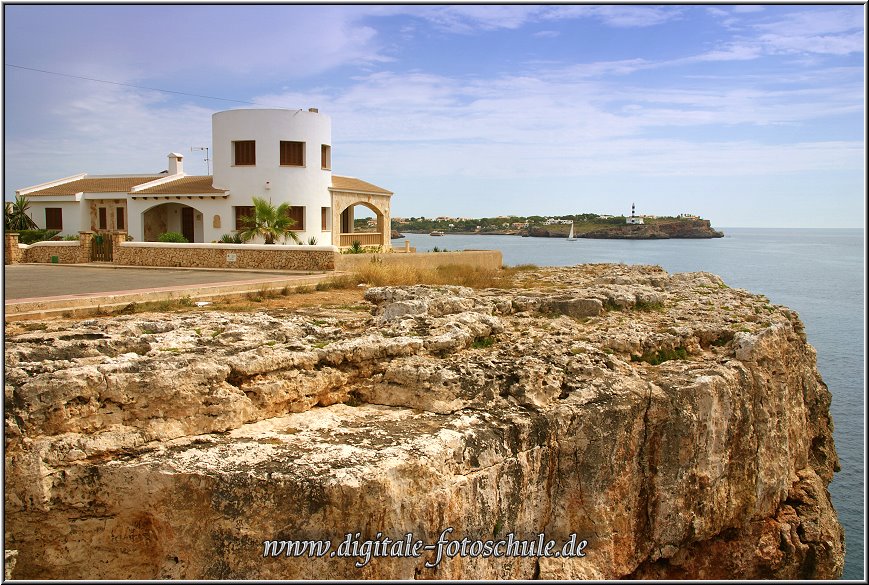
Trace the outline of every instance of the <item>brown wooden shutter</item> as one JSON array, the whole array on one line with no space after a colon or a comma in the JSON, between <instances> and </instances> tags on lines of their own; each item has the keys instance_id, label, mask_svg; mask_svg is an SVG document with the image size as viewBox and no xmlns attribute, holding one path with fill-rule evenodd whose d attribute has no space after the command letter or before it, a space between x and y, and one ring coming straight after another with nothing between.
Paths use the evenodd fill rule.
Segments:
<instances>
[{"instance_id":1,"label":"brown wooden shutter","mask_svg":"<svg viewBox=\"0 0 869 585\"><path fill-rule=\"evenodd\" d=\"M321 147L321 168L325 170L331 169L331 149L330 145L323 144Z\"/></svg>"},{"instance_id":2,"label":"brown wooden shutter","mask_svg":"<svg viewBox=\"0 0 869 585\"><path fill-rule=\"evenodd\" d=\"M304 166L304 142L290 141L280 141L280 165L285 166Z\"/></svg>"},{"instance_id":3,"label":"brown wooden shutter","mask_svg":"<svg viewBox=\"0 0 869 585\"><path fill-rule=\"evenodd\" d=\"M326 207L322 207L321 210L321 227L322 231L326 231L327 229L327 217L328 209L330 209Z\"/></svg>"},{"instance_id":4,"label":"brown wooden shutter","mask_svg":"<svg viewBox=\"0 0 869 585\"><path fill-rule=\"evenodd\" d=\"M107 208L101 206L98 210L98 229L107 229Z\"/></svg>"},{"instance_id":5,"label":"brown wooden shutter","mask_svg":"<svg viewBox=\"0 0 869 585\"><path fill-rule=\"evenodd\" d=\"M251 140L247 141L233 141L235 158L234 163L237 166L248 166L256 164L255 147L255 141Z\"/></svg>"},{"instance_id":6,"label":"brown wooden shutter","mask_svg":"<svg viewBox=\"0 0 869 585\"><path fill-rule=\"evenodd\" d=\"M247 228L246 218L254 216L254 206L235 206L235 230L243 230Z\"/></svg>"},{"instance_id":7,"label":"brown wooden shutter","mask_svg":"<svg viewBox=\"0 0 869 585\"><path fill-rule=\"evenodd\" d=\"M118 207L116 210L116 229L121 230L125 229L125 221L124 208Z\"/></svg>"},{"instance_id":8,"label":"brown wooden shutter","mask_svg":"<svg viewBox=\"0 0 869 585\"><path fill-rule=\"evenodd\" d=\"M289 214L289 217L293 219L295 222L292 228L295 231L302 231L305 229L304 224L304 213L305 207L301 206L291 206Z\"/></svg>"},{"instance_id":9,"label":"brown wooden shutter","mask_svg":"<svg viewBox=\"0 0 869 585\"><path fill-rule=\"evenodd\" d=\"M62 224L62 208L45 208L46 225L46 229L61 230L63 229Z\"/></svg>"}]
</instances>

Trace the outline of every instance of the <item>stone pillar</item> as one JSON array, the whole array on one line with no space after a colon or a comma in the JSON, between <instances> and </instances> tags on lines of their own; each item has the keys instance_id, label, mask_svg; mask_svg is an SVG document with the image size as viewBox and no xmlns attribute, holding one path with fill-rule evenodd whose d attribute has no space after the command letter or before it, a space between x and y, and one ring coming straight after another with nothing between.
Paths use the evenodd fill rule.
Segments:
<instances>
[{"instance_id":1,"label":"stone pillar","mask_svg":"<svg viewBox=\"0 0 869 585\"><path fill-rule=\"evenodd\" d=\"M4 265L19 263L21 262L23 254L19 246L19 233L15 232L6 232L5 236L4 253Z\"/></svg>"},{"instance_id":2,"label":"stone pillar","mask_svg":"<svg viewBox=\"0 0 869 585\"><path fill-rule=\"evenodd\" d=\"M119 263L118 260L120 253L120 246L122 242L126 242L127 232L125 231L116 231L111 234L112 244L112 253L113 263Z\"/></svg>"},{"instance_id":3,"label":"stone pillar","mask_svg":"<svg viewBox=\"0 0 869 585\"><path fill-rule=\"evenodd\" d=\"M410 245L409 240L406 239L404 243L404 250L406 253L410 253Z\"/></svg>"},{"instance_id":4,"label":"stone pillar","mask_svg":"<svg viewBox=\"0 0 869 585\"><path fill-rule=\"evenodd\" d=\"M90 262L91 254L91 244L94 236L94 232L88 231L79 231L79 256L78 263L86 263Z\"/></svg>"}]
</instances>

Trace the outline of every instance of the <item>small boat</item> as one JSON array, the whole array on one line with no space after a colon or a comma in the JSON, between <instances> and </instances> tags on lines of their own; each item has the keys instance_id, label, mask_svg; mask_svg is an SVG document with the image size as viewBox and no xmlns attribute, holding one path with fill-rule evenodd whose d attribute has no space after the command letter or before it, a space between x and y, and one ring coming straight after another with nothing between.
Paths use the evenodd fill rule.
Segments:
<instances>
[{"instance_id":1,"label":"small boat","mask_svg":"<svg viewBox=\"0 0 869 585\"><path fill-rule=\"evenodd\" d=\"M571 226L567 239L567 241L576 241L577 239L574 235L574 227L572 222Z\"/></svg>"},{"instance_id":2,"label":"small boat","mask_svg":"<svg viewBox=\"0 0 869 585\"><path fill-rule=\"evenodd\" d=\"M444 232L437 230L435 230L429 233L430 236L443 236L444 234Z\"/></svg>"}]
</instances>

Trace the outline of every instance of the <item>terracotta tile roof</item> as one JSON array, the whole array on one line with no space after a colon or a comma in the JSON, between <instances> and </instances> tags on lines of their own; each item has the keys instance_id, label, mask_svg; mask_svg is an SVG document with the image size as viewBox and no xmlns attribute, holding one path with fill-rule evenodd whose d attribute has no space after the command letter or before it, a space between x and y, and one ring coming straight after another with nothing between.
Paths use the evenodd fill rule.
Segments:
<instances>
[{"instance_id":1,"label":"terracotta tile roof","mask_svg":"<svg viewBox=\"0 0 869 585\"><path fill-rule=\"evenodd\" d=\"M332 189L342 191L366 192L392 195L392 192L372 184L353 177L347 177L332 175Z\"/></svg>"},{"instance_id":2,"label":"terracotta tile roof","mask_svg":"<svg viewBox=\"0 0 869 585\"><path fill-rule=\"evenodd\" d=\"M212 180L212 176L189 176L149 188L132 193L133 195L156 194L167 194L171 195L182 194L224 194L227 190L218 189L213 187Z\"/></svg>"},{"instance_id":3,"label":"terracotta tile roof","mask_svg":"<svg viewBox=\"0 0 869 585\"><path fill-rule=\"evenodd\" d=\"M150 176L93 177L88 177L26 194L28 198L36 196L51 195L73 195L80 192L103 193L116 192L127 193L136 185L152 181L166 175L154 175Z\"/></svg>"}]
</instances>

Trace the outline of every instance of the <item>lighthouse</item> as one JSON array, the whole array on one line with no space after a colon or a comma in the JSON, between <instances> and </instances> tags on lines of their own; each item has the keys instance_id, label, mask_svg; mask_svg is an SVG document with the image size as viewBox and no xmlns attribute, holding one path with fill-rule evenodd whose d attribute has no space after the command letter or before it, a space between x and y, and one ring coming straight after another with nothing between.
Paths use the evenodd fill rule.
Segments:
<instances>
[{"instance_id":1,"label":"lighthouse","mask_svg":"<svg viewBox=\"0 0 869 585\"><path fill-rule=\"evenodd\" d=\"M626 223L632 225L639 225L644 223L643 218L639 217L636 217L635 212L635 205L636 204L632 203L631 210L631 216L626 219Z\"/></svg>"}]
</instances>

